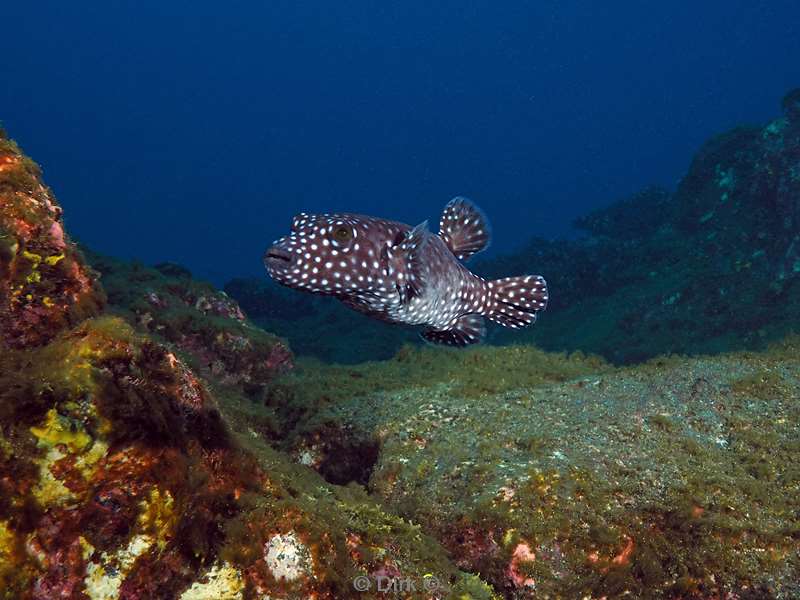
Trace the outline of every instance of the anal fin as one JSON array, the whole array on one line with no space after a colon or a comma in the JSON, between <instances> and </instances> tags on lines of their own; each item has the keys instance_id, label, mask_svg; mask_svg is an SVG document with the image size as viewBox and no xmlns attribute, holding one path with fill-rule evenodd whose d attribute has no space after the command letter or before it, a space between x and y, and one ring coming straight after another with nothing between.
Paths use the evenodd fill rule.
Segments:
<instances>
[{"instance_id":1,"label":"anal fin","mask_svg":"<svg viewBox=\"0 0 800 600\"><path fill-rule=\"evenodd\" d=\"M460 317L452 328L446 330L426 329L420 334L425 340L431 343L461 347L481 342L484 338L486 334L486 329L484 320L479 314L470 314Z\"/></svg>"}]
</instances>

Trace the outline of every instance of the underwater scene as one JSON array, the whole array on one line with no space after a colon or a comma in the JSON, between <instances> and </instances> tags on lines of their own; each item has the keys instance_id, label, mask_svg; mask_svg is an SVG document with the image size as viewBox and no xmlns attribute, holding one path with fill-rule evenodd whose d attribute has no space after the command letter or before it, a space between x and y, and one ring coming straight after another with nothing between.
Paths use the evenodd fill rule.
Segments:
<instances>
[{"instance_id":1,"label":"underwater scene","mask_svg":"<svg viewBox=\"0 0 800 600\"><path fill-rule=\"evenodd\" d=\"M45 4L4 7L0 145L0 599L5 600L524 600L799 600L800 584L800 6L794 2L555 3L349 2Z\"/></svg>"}]
</instances>

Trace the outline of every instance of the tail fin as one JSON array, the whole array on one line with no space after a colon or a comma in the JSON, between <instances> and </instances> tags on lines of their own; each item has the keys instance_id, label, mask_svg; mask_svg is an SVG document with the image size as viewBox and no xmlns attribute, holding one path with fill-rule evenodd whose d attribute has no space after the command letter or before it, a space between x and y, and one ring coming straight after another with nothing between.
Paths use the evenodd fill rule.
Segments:
<instances>
[{"instance_id":1,"label":"tail fin","mask_svg":"<svg viewBox=\"0 0 800 600\"><path fill-rule=\"evenodd\" d=\"M546 282L541 276L520 276L500 279L487 282L493 298L486 316L490 319L506 327L517 328L528 326L536 321L537 313L545 309L548 301L548 294Z\"/></svg>"}]
</instances>

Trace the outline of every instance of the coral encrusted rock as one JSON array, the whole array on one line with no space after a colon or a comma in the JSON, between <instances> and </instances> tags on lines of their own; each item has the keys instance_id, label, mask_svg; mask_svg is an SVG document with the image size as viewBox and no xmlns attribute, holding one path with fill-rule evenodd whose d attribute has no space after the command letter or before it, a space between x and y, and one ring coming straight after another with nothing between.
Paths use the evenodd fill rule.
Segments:
<instances>
[{"instance_id":1,"label":"coral encrusted rock","mask_svg":"<svg viewBox=\"0 0 800 600\"><path fill-rule=\"evenodd\" d=\"M0 339L4 345L17 348L45 343L63 327L79 322L84 318L98 313L103 304L103 297L80 253L68 241L64 233L61 212L50 189L42 183L38 166L20 152L16 144L0 132Z\"/></svg>"}]
</instances>

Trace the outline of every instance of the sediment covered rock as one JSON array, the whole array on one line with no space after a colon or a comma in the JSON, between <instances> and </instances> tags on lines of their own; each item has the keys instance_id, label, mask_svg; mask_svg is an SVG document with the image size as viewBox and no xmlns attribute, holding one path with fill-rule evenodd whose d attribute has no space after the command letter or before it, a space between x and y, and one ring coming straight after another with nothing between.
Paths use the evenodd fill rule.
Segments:
<instances>
[{"instance_id":1,"label":"sediment covered rock","mask_svg":"<svg viewBox=\"0 0 800 600\"><path fill-rule=\"evenodd\" d=\"M393 511L418 523L444 544L459 568L479 574L507 598L800 598L800 403L800 356L796 337L764 353L698 358L657 359L643 366L617 369L579 357L559 357L524 347L470 349L449 358L439 350L406 351L401 360L348 367L322 367L298 372L283 381L281 393L307 403L323 397L310 417L299 424L293 443L295 455L331 479L359 475L369 491Z\"/></svg>"}]
</instances>

